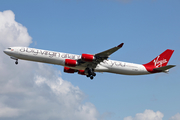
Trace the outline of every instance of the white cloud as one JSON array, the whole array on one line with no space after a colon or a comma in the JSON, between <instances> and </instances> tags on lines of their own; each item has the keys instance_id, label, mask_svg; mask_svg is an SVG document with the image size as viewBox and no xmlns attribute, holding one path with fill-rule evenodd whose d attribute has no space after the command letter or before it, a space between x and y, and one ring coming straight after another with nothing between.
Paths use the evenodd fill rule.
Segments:
<instances>
[{"instance_id":1,"label":"white cloud","mask_svg":"<svg viewBox=\"0 0 180 120\"><path fill-rule=\"evenodd\" d=\"M172 116L169 120L180 120L180 113L175 114L177 115Z\"/></svg>"},{"instance_id":2,"label":"white cloud","mask_svg":"<svg viewBox=\"0 0 180 120\"><path fill-rule=\"evenodd\" d=\"M70 82L63 80L60 76L60 71L47 64L43 64L39 63L23 61L20 60L18 65L13 64L15 62L2 52L6 48L12 46L28 46L32 42L31 38L28 33L26 28L19 23L15 21L15 16L13 12L9 10L8 11L0 12L0 57L0 95L1 93L0 102L0 119L4 120L12 118L14 120L30 120L34 119L43 120L54 120L58 119L67 120L96 120L99 118L99 114L96 108L92 103L88 102L84 103L85 95L77 86L73 86Z\"/></svg>"},{"instance_id":3,"label":"white cloud","mask_svg":"<svg viewBox=\"0 0 180 120\"><path fill-rule=\"evenodd\" d=\"M147 110L147 109L143 112L145 113L137 113L134 118L130 116L124 118L124 120L162 120L163 116L164 117L163 113L162 113L159 111L155 112L152 110Z\"/></svg>"},{"instance_id":4,"label":"white cloud","mask_svg":"<svg viewBox=\"0 0 180 120\"><path fill-rule=\"evenodd\" d=\"M23 26L19 23L15 21L15 14L10 10L6 10L8 11L0 12L0 33L1 45L2 47L13 46L28 46L32 41L31 42L31 37L29 35L27 31L27 28Z\"/></svg>"}]
</instances>

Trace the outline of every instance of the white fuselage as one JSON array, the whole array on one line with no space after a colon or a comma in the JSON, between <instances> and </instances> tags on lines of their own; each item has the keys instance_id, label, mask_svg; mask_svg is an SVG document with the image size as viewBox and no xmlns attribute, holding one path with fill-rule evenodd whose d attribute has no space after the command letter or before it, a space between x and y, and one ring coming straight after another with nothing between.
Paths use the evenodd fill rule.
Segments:
<instances>
[{"instance_id":1,"label":"white fuselage","mask_svg":"<svg viewBox=\"0 0 180 120\"><path fill-rule=\"evenodd\" d=\"M33 61L47 63L59 65L63 66L67 66L65 64L65 59L71 59L76 60L81 59L81 55L69 54L67 53L57 52L46 50L37 49L33 48L23 47L11 47L11 50L9 49L4 50L5 53L10 56L19 59ZM143 65L130 63L118 61L110 60L104 60L104 61L97 65L95 69L93 70L96 72L107 72L120 74L129 75L137 75L150 74ZM81 66L69 67L70 68L78 70L85 70L87 66L79 65Z\"/></svg>"}]
</instances>

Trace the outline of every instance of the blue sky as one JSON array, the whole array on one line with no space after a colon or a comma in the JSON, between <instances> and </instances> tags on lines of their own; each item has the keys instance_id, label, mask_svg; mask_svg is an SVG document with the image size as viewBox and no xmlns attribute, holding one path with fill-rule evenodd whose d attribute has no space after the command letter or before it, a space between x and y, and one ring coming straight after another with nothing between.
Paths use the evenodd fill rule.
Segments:
<instances>
[{"instance_id":1,"label":"blue sky","mask_svg":"<svg viewBox=\"0 0 180 120\"><path fill-rule=\"evenodd\" d=\"M164 115L163 120L167 120L176 114L180 112L180 79L179 71L180 59L179 52L180 54L180 6L179 8L180 0L175 0L171 1L167 0L123 0L54 0L50 1L46 0L30 1L16 0L18 1L6 0L1 0L0 11L11 10L15 15L15 20L27 28L29 35L33 38L30 47L77 54L88 53L94 54L116 46L123 42L125 46L112 55L110 59L136 63L142 64L150 61L165 50L168 49L174 49L175 51L168 64L174 64L178 66L170 70L169 74L159 74L140 76L129 76L105 73L98 73L94 80L92 81L85 77L77 74L71 74L63 73L63 66L49 65L58 70L61 71L61 78L66 81L70 82L73 86L78 86L81 91L86 94L86 99L82 102L92 102L100 114L105 116L104 119L111 120L123 120L125 117L130 116L134 117L138 113L142 113L147 109L155 111L153 112L160 111ZM30 62L26 62L27 65Z\"/></svg>"}]
</instances>

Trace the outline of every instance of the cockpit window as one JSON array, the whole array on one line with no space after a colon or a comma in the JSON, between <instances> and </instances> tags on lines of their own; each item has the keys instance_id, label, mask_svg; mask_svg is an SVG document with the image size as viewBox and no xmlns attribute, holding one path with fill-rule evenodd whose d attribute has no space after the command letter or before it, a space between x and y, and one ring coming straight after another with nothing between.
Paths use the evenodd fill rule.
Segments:
<instances>
[{"instance_id":1,"label":"cockpit window","mask_svg":"<svg viewBox=\"0 0 180 120\"><path fill-rule=\"evenodd\" d=\"M11 48L7 48L10 50L11 50Z\"/></svg>"}]
</instances>

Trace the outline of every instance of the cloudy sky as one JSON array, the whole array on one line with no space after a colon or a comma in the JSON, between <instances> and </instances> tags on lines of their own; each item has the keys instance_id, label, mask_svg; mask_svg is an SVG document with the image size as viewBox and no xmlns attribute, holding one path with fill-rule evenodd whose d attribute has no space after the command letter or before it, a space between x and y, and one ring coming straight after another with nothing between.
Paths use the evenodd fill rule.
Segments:
<instances>
[{"instance_id":1,"label":"cloudy sky","mask_svg":"<svg viewBox=\"0 0 180 120\"><path fill-rule=\"evenodd\" d=\"M167 0L82 0L55 0L49 1L45 0L31 1L16 0L18 1L6 0L1 0L0 5L0 85L0 120L30 120L34 119L43 120L133 120L180 120L180 67L179 69L180 61L180 7L180 0L175 0L171 1ZM60 66L19 60L19 64L15 65L13 60L3 53L4 49L11 46L27 46L41 49L78 54L87 53L94 54L118 45L123 42L125 43L122 49L111 55L111 59L142 64L148 62L167 49L174 49L175 51L168 63L178 65L167 74L163 73L151 75L139 76L129 76L105 73L97 73L97 76L92 81L84 76L76 74L63 73L63 67Z\"/></svg>"}]
</instances>

